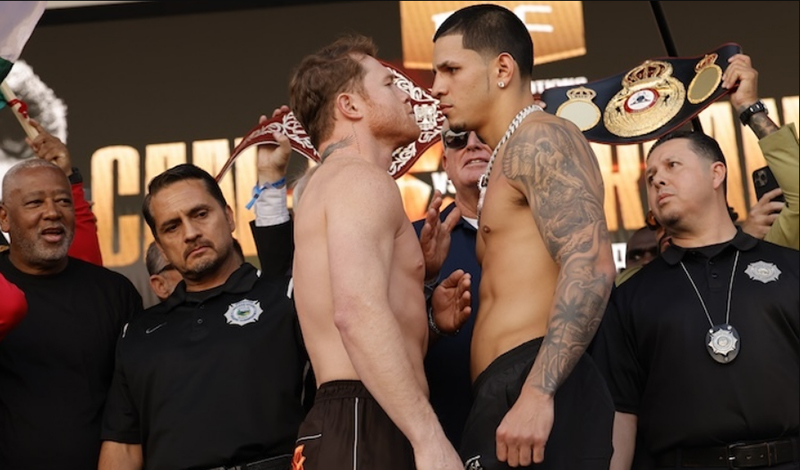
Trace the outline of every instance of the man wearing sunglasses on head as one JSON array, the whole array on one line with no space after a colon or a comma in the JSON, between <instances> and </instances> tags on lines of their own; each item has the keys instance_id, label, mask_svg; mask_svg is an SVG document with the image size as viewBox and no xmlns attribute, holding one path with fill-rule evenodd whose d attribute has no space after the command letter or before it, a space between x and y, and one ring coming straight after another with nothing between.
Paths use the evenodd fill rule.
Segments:
<instances>
[{"instance_id":1,"label":"man wearing sunglasses on head","mask_svg":"<svg viewBox=\"0 0 800 470\"><path fill-rule=\"evenodd\" d=\"M426 292L429 296L438 280L446 279L454 270L461 269L470 274L474 293L480 282L481 269L476 257L477 209L479 196L478 181L488 163L492 149L482 142L474 132L452 132L446 121L443 126L441 138L443 146L442 166L455 191L454 201L438 214L443 223L456 206L460 209L462 216L452 229L450 236L450 248L438 272L427 271ZM425 361L425 369L430 389L430 400L448 438L456 448L459 444L463 428L472 403L471 381L469 367L472 332L478 307L478 296L472 294L472 314L458 332L447 332L431 327L438 338L429 348ZM438 212L443 200L441 195L436 191L428 210L431 216ZM425 219L413 223L419 237L423 228Z\"/></svg>"}]
</instances>

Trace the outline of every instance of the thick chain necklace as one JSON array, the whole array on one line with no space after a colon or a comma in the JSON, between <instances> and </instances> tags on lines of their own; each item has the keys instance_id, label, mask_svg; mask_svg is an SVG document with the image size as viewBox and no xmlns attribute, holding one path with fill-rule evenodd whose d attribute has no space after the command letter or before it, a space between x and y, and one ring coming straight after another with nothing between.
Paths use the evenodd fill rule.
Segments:
<instances>
[{"instance_id":1,"label":"thick chain necklace","mask_svg":"<svg viewBox=\"0 0 800 470\"><path fill-rule=\"evenodd\" d=\"M740 349L740 338L736 329L729 323L732 289L740 252L737 250L733 266L728 292L727 305L725 323L720 325L714 325L708 310L698 289L682 260L680 264L695 291L711 327L706 336L706 346L709 353L714 360L720 363L725 364L732 362L736 357Z\"/></svg>"},{"instance_id":2,"label":"thick chain necklace","mask_svg":"<svg viewBox=\"0 0 800 470\"><path fill-rule=\"evenodd\" d=\"M511 136L516 130L525 118L534 111L540 111L543 109L537 105L530 105L519 112L510 124L506 132L496 146L493 151L486 169L479 179L478 186L480 191L480 195L478 205L478 219L483 205L486 190L493 165L500 148Z\"/></svg>"}]
</instances>

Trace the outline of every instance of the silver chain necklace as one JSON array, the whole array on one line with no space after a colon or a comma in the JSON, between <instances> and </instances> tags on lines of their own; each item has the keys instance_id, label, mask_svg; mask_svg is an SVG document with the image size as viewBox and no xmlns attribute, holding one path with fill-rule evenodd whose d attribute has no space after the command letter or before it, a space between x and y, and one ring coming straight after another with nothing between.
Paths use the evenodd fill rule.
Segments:
<instances>
[{"instance_id":1,"label":"silver chain necklace","mask_svg":"<svg viewBox=\"0 0 800 470\"><path fill-rule=\"evenodd\" d=\"M728 292L726 316L724 324L714 325L708 310L699 291L682 260L680 264L683 270L690 282L700 302L711 327L706 335L706 346L709 353L714 360L720 363L725 364L732 362L738 355L740 348L740 338L736 329L729 323L732 289L740 252L737 250L735 257Z\"/></svg>"},{"instance_id":2,"label":"silver chain necklace","mask_svg":"<svg viewBox=\"0 0 800 470\"><path fill-rule=\"evenodd\" d=\"M486 190L493 165L500 148L511 136L516 130L525 118L534 111L541 111L542 108L534 104L522 109L515 117L510 124L506 132L496 146L493 151L486 169L479 179L478 185L480 194L477 211L479 220L485 196Z\"/></svg>"}]
</instances>

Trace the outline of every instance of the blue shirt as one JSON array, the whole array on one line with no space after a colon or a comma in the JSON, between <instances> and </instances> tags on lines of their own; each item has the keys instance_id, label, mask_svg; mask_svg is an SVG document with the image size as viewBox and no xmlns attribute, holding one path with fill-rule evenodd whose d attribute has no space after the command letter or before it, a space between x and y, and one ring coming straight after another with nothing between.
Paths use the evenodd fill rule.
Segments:
<instances>
[{"instance_id":1,"label":"blue shirt","mask_svg":"<svg viewBox=\"0 0 800 470\"><path fill-rule=\"evenodd\" d=\"M472 396L470 370L470 346L475 320L478 310L478 288L481 276L481 269L477 260L476 249L477 230L469 223L461 218L451 231L451 241L449 253L443 264L440 274L440 279L444 279L459 268L472 275L472 313L457 335L450 337L442 337L432 344L425 358L425 368L430 390L430 400L447 436L456 448L460 445L461 435L472 404ZM440 213L440 220L444 220L456 205L452 203ZM424 224L424 219L412 223L418 236Z\"/></svg>"}]
</instances>

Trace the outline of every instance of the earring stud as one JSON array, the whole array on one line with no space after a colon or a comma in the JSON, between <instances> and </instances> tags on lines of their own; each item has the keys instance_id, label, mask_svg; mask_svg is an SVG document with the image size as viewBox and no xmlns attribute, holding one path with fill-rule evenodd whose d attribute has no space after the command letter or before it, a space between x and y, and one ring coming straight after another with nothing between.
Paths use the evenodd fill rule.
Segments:
<instances>
[{"instance_id":1,"label":"earring stud","mask_svg":"<svg viewBox=\"0 0 800 470\"><path fill-rule=\"evenodd\" d=\"M498 87L502 89L503 88L505 87L505 83L503 81L499 81L498 83Z\"/></svg>"}]
</instances>

